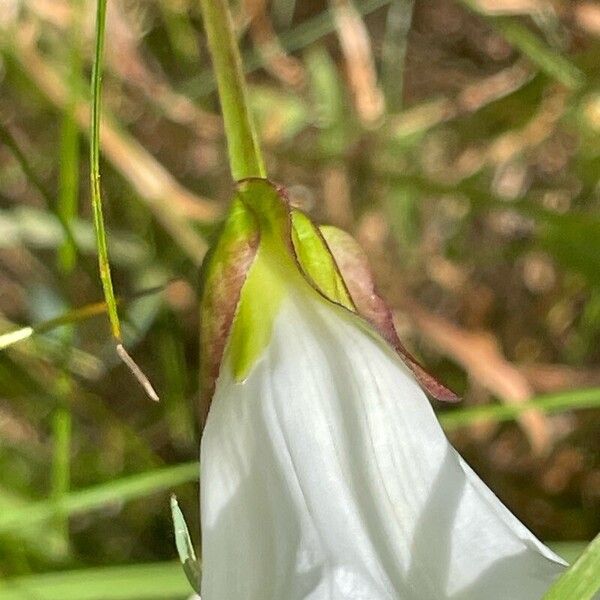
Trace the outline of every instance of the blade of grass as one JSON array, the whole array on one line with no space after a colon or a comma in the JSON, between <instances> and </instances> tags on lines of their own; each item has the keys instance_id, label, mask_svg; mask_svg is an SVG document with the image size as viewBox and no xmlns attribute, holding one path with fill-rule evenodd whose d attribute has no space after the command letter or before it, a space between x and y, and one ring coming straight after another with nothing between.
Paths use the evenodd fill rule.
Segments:
<instances>
[{"instance_id":1,"label":"blade of grass","mask_svg":"<svg viewBox=\"0 0 600 600\"><path fill-rule=\"evenodd\" d=\"M600 408L600 388L591 388L541 396L517 405L502 405L498 404L456 409L438 415L444 429L449 430L483 421L490 421L501 422L515 419L524 412L530 409L537 409L549 414L570 410Z\"/></svg>"},{"instance_id":2,"label":"blade of grass","mask_svg":"<svg viewBox=\"0 0 600 600\"><path fill-rule=\"evenodd\" d=\"M176 545L180 561L183 567L184 572L193 590L199 594L200 592L201 570L201 564L196 555L185 518L179 506L175 495L171 495L171 509Z\"/></svg>"},{"instance_id":3,"label":"blade of grass","mask_svg":"<svg viewBox=\"0 0 600 600\"><path fill-rule=\"evenodd\" d=\"M80 162L79 157L79 137L75 114L78 94L77 85L81 75L82 63L79 49L80 41L79 34L81 23L81 9L80 0L72 3L71 21L68 32L69 42L69 98L64 110L61 128L60 153L60 173L57 212L72 230L72 225L77 213ZM76 249L71 240L65 239L59 250L58 259L59 267L67 274L72 271L76 263Z\"/></svg>"},{"instance_id":4,"label":"blade of grass","mask_svg":"<svg viewBox=\"0 0 600 600\"><path fill-rule=\"evenodd\" d=\"M63 540L56 530L48 527L41 532L40 528L24 526L20 528L16 536L14 531L6 535L0 535L0 544L4 567L9 558L17 558L23 554L43 562L65 560ZM9 492L0 485L0 513L15 507L26 505L31 500L17 494L13 491ZM28 567L22 573L30 572Z\"/></svg>"},{"instance_id":5,"label":"blade of grass","mask_svg":"<svg viewBox=\"0 0 600 600\"><path fill-rule=\"evenodd\" d=\"M99 162L102 77L102 69L106 16L106 0L97 0L96 25L96 38L92 78L92 102L90 152L90 170L92 205L97 244L100 276L113 337L118 344L122 344L122 334L120 320L118 315L109 262L108 247L103 214L100 181L100 169Z\"/></svg>"},{"instance_id":6,"label":"blade of grass","mask_svg":"<svg viewBox=\"0 0 600 600\"><path fill-rule=\"evenodd\" d=\"M335 30L334 21L330 11L326 10L321 13L301 23L279 36L279 41L286 52L293 52L304 48ZM205 96L215 91L216 87L216 81L212 72L207 70L186 82L182 87L189 97L194 98ZM251 52L244 55L242 63L244 72L250 73L262 67L264 60L258 52ZM392 0L367 0L357 4L357 9L360 14L365 16L389 4Z\"/></svg>"},{"instance_id":7,"label":"blade of grass","mask_svg":"<svg viewBox=\"0 0 600 600\"><path fill-rule=\"evenodd\" d=\"M189 597L189 585L178 563L160 563L113 567L104 567L36 575L0 581L0 600L183 600Z\"/></svg>"},{"instance_id":8,"label":"blade of grass","mask_svg":"<svg viewBox=\"0 0 600 600\"><path fill-rule=\"evenodd\" d=\"M96 18L96 40L92 73L92 99L91 122L90 151L90 169L92 206L96 235L100 276L113 337L115 341L117 353L152 400L158 401L159 397L147 377L141 370L127 352L123 345L121 324L118 313L111 275L107 241L102 206L99 159L100 151L101 101L103 57L106 20L106 0L98 0Z\"/></svg>"},{"instance_id":9,"label":"blade of grass","mask_svg":"<svg viewBox=\"0 0 600 600\"><path fill-rule=\"evenodd\" d=\"M60 151L60 181L57 211L60 215L60 219L69 225L70 230L77 213L79 174L79 142L77 126L74 121L71 108L64 116L62 125ZM66 238L59 248L58 261L62 270L68 273L74 269L76 262L76 248L72 239Z\"/></svg>"},{"instance_id":10,"label":"blade of grass","mask_svg":"<svg viewBox=\"0 0 600 600\"><path fill-rule=\"evenodd\" d=\"M107 306L105 302L95 302L79 308L73 309L62 315L35 325L18 328L0 335L0 351L6 349L14 344L27 339L33 335L45 333L62 326L72 324L98 315L103 314L107 311ZM128 298L116 298L117 304L125 304L155 293L162 291L168 284L156 286L143 290Z\"/></svg>"},{"instance_id":11,"label":"blade of grass","mask_svg":"<svg viewBox=\"0 0 600 600\"><path fill-rule=\"evenodd\" d=\"M11 152L18 163L22 171L30 182L43 198L49 208L53 206L53 198L51 193L37 175L31 165L21 148L19 144L9 129L0 121L0 140Z\"/></svg>"},{"instance_id":12,"label":"blade of grass","mask_svg":"<svg viewBox=\"0 0 600 600\"><path fill-rule=\"evenodd\" d=\"M387 15L386 28L382 51L382 81L387 105L390 111L399 111L402 107L404 82L405 60L408 38L408 33L411 26L414 0L394 0L390 5Z\"/></svg>"},{"instance_id":13,"label":"blade of grass","mask_svg":"<svg viewBox=\"0 0 600 600\"><path fill-rule=\"evenodd\" d=\"M519 50L544 72L570 89L578 89L584 84L585 78L582 72L570 61L558 52L555 51L546 44L533 32L519 21L510 17L490 15L479 6L476 0L461 0L463 5L488 20L493 27L499 30L509 43Z\"/></svg>"},{"instance_id":14,"label":"blade of grass","mask_svg":"<svg viewBox=\"0 0 600 600\"><path fill-rule=\"evenodd\" d=\"M53 454L51 478L51 498L59 502L68 494L70 487L70 474L72 419L68 398L71 386L69 376L65 374L62 380L63 388L61 396L64 400L63 405L58 407L54 412L52 419ZM66 552L69 544L69 537L68 520L61 515L57 515L56 526L59 532L61 549Z\"/></svg>"},{"instance_id":15,"label":"blade of grass","mask_svg":"<svg viewBox=\"0 0 600 600\"><path fill-rule=\"evenodd\" d=\"M589 545L577 560L553 585L544 596L544 600L592 600L600 589L600 533Z\"/></svg>"},{"instance_id":16,"label":"blade of grass","mask_svg":"<svg viewBox=\"0 0 600 600\"><path fill-rule=\"evenodd\" d=\"M28 526L45 522L57 515L70 516L93 510L112 503L123 503L136 499L146 497L154 493L196 480L199 475L199 466L197 462L192 462L150 471L80 490L73 491L57 500L50 498L4 511L0 515L0 533L21 528L24 524Z\"/></svg>"},{"instance_id":17,"label":"blade of grass","mask_svg":"<svg viewBox=\"0 0 600 600\"><path fill-rule=\"evenodd\" d=\"M79 147L79 135L75 115L78 94L77 85L81 75L82 63L80 54L81 2L77 0L72 3L71 19L68 29L69 76L68 80L69 94L61 124L59 190L56 211L72 232L77 214L78 202L80 160ZM69 493L71 482L71 454L72 432L71 396L73 387L70 374L66 371L57 378L57 396L59 403L52 416L53 450L51 481L51 497L58 502ZM72 272L76 265L77 255L75 244L66 237L59 247L57 259L59 271L66 277ZM66 552L69 546L69 520L58 514L55 524L59 532L62 549ZM64 363L68 365L72 344L72 331L69 327L62 338L64 353Z\"/></svg>"},{"instance_id":18,"label":"blade of grass","mask_svg":"<svg viewBox=\"0 0 600 600\"><path fill-rule=\"evenodd\" d=\"M250 113L246 88L239 51L227 0L201 0L201 6L205 29L216 76L228 147L230 167L233 179L237 181L247 178L255 177L266 178L266 171L253 120Z\"/></svg>"}]
</instances>

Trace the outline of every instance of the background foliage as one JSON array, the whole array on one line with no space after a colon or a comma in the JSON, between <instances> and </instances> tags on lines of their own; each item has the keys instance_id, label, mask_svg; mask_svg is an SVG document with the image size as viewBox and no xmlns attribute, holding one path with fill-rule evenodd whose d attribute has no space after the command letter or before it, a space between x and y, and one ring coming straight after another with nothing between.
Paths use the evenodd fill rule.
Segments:
<instances>
[{"instance_id":1,"label":"background foliage","mask_svg":"<svg viewBox=\"0 0 600 600\"><path fill-rule=\"evenodd\" d=\"M382 292L394 308L400 336L431 370L465 398L461 409L436 407L455 445L510 508L543 540L560 542L559 552L571 559L600 528L600 195L598 183L600 168L600 8L594 3L539 0L371 0L355 1L244 0L233 6L269 174L288 188L290 200L318 218L350 230L368 251ZM168 505L168 492L176 490L193 533L197 531L197 293L199 264L226 208L231 186L215 88L197 4L191 0L110 0L107 25L101 172L113 273L127 346L162 396L159 404L150 403L116 355L100 299L88 182L89 84L94 42L94 3L83 0L4 0L0 17L0 522L0 598L184 598L189 588L177 564Z\"/></svg>"}]
</instances>

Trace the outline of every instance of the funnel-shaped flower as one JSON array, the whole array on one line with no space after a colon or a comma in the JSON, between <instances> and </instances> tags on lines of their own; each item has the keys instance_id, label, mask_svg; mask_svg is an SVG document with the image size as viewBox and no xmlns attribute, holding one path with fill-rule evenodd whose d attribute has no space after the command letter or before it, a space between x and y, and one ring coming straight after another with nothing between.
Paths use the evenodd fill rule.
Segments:
<instances>
[{"instance_id":1,"label":"funnel-shaped flower","mask_svg":"<svg viewBox=\"0 0 600 600\"><path fill-rule=\"evenodd\" d=\"M242 182L222 235L206 265L202 310L205 394L212 397L201 444L202 600L382 600L411 599L537 600L563 568L564 562L539 542L497 499L449 445L418 382L437 398L452 399L452 394L426 374L399 345L386 310L365 274L363 260L350 238L330 228L322 233L301 213L289 210L277 191L264 180Z\"/></svg>"}]
</instances>

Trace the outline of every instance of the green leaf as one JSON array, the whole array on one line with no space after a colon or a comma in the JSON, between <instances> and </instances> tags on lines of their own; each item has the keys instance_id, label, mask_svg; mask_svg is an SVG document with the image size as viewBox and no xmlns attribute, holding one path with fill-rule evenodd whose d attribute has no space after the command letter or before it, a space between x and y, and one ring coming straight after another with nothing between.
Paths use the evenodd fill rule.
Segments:
<instances>
[{"instance_id":1,"label":"green leaf","mask_svg":"<svg viewBox=\"0 0 600 600\"><path fill-rule=\"evenodd\" d=\"M96 25L96 39L91 88L92 94L92 105L90 147L90 170L92 209L96 234L99 270L112 333L117 343L121 343L121 325L118 313L111 275L107 240L103 212L100 179L100 139L102 76L105 26L106 16L106 0L97 0Z\"/></svg>"},{"instance_id":2,"label":"green leaf","mask_svg":"<svg viewBox=\"0 0 600 600\"><path fill-rule=\"evenodd\" d=\"M148 496L153 493L185 483L197 480L199 473L199 466L197 462L192 462L150 471L111 482L77 491L73 491L57 500L51 498L6 510L0 514L0 532L18 529L25 525L29 526L44 522L56 515L68 516L92 510L111 503L127 501Z\"/></svg>"},{"instance_id":3,"label":"green leaf","mask_svg":"<svg viewBox=\"0 0 600 600\"><path fill-rule=\"evenodd\" d=\"M196 555L185 518L178 504L176 496L172 494L171 499L171 510L177 551L185 573L192 588L195 592L200 593L201 570L201 564Z\"/></svg>"},{"instance_id":4,"label":"green leaf","mask_svg":"<svg viewBox=\"0 0 600 600\"><path fill-rule=\"evenodd\" d=\"M456 409L439 414L439 418L445 430L450 430L482 421L493 421L498 422L512 420L527 410L534 408L547 413L554 413L577 409L587 409L600 407L600 387L591 389L577 390L538 397L518 405L512 405L496 404Z\"/></svg>"},{"instance_id":5,"label":"green leaf","mask_svg":"<svg viewBox=\"0 0 600 600\"><path fill-rule=\"evenodd\" d=\"M200 373L204 417L206 416L214 388L214 384L218 376L225 348L240 299L240 293L257 252L260 236L257 220L240 197L236 197L233 201L217 241L211 248L202 266L201 279L202 289L200 305Z\"/></svg>"},{"instance_id":6,"label":"green leaf","mask_svg":"<svg viewBox=\"0 0 600 600\"><path fill-rule=\"evenodd\" d=\"M240 296L229 339L229 349L233 374L238 381L243 380L270 341L273 324L283 299L288 292L291 284L301 276L290 247L289 210L278 189L265 179L250 179L239 183L237 197L252 213L258 223L260 238L258 249L246 277Z\"/></svg>"},{"instance_id":7,"label":"green leaf","mask_svg":"<svg viewBox=\"0 0 600 600\"><path fill-rule=\"evenodd\" d=\"M0 581L0 600L183 600L189 597L189 586L178 563L157 563L128 566L84 569L73 571L42 574Z\"/></svg>"},{"instance_id":8,"label":"green leaf","mask_svg":"<svg viewBox=\"0 0 600 600\"><path fill-rule=\"evenodd\" d=\"M579 558L553 585L544 596L544 600L592 600L600 589L600 533L589 545Z\"/></svg>"},{"instance_id":9,"label":"green leaf","mask_svg":"<svg viewBox=\"0 0 600 600\"><path fill-rule=\"evenodd\" d=\"M492 26L499 30L508 42L523 53L530 61L547 74L569 88L574 89L580 88L585 82L584 74L564 56L547 45L532 31L518 20L510 17L492 15L482 8L476 0L461 0L462 4L489 20Z\"/></svg>"},{"instance_id":10,"label":"green leaf","mask_svg":"<svg viewBox=\"0 0 600 600\"><path fill-rule=\"evenodd\" d=\"M334 258L323 236L319 230L305 214L297 210L291 210L292 228L292 239L296 256L306 276L322 294L332 301L354 311L354 306Z\"/></svg>"}]
</instances>

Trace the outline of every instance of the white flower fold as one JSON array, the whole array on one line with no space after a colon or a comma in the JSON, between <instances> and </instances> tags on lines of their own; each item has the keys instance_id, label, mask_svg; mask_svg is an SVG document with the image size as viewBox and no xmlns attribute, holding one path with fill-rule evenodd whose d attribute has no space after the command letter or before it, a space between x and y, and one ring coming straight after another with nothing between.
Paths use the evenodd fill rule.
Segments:
<instances>
[{"instance_id":1,"label":"white flower fold","mask_svg":"<svg viewBox=\"0 0 600 600\"><path fill-rule=\"evenodd\" d=\"M424 393L397 354L360 318L318 296L312 289L286 294L275 318L269 344L241 383L232 374L230 352L225 352L201 444L202 600L538 600L566 564L538 541L501 503L449 444Z\"/></svg>"}]
</instances>

